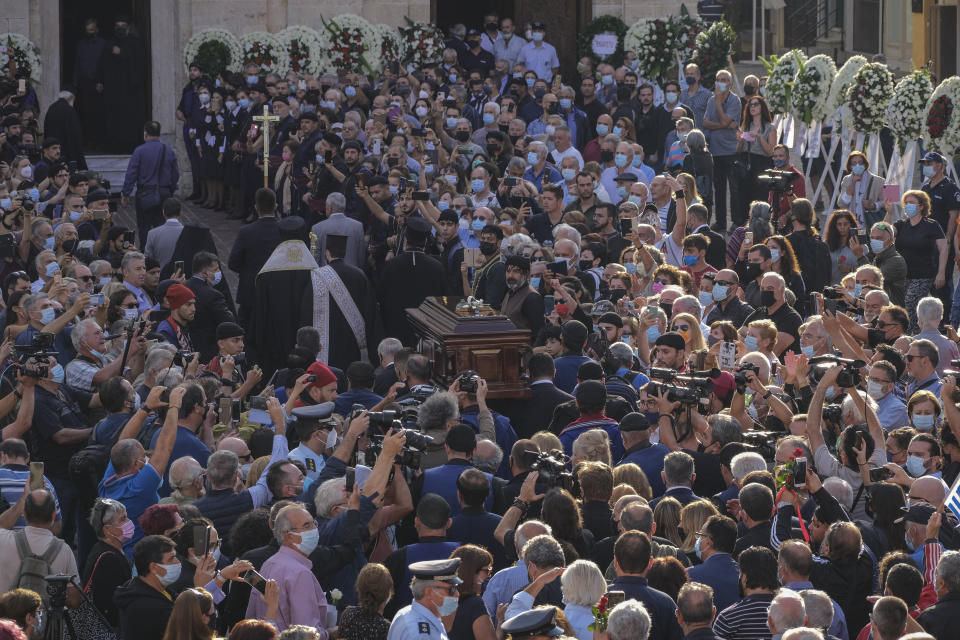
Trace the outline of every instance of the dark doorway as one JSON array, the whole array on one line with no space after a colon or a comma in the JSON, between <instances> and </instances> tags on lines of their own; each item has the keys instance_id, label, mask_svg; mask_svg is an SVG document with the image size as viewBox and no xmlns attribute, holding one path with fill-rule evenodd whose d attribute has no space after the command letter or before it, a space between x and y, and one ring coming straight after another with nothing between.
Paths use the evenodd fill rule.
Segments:
<instances>
[{"instance_id":1,"label":"dark doorway","mask_svg":"<svg viewBox=\"0 0 960 640\"><path fill-rule=\"evenodd\" d=\"M61 66L61 87L73 87L75 91L80 91L77 81L76 68L78 45L84 36L84 23L89 18L96 18L100 36L109 42L113 37L114 19L119 16L126 16L130 21L130 35L138 37L142 53L139 76L141 80L142 104L138 103L139 111L143 114L142 121L152 119L152 100L150 0L89 0L82 2L71 0L60 0ZM87 152L106 152L105 134L106 122L88 126L85 122L84 141ZM85 109L80 105L81 99L78 93L78 109L83 114ZM86 131L87 127L95 130Z\"/></svg>"},{"instance_id":2,"label":"dark doorway","mask_svg":"<svg viewBox=\"0 0 960 640\"><path fill-rule=\"evenodd\" d=\"M939 6L939 20L934 23L938 25L939 35L938 59L939 63L939 78L945 78L957 74L958 43L957 38L957 6Z\"/></svg>"}]
</instances>

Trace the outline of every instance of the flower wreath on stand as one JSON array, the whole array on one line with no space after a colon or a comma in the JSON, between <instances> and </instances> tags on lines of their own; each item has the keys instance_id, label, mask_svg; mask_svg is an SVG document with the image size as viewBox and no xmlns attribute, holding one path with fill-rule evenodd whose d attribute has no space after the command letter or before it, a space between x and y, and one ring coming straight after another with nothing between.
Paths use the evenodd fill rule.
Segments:
<instances>
[{"instance_id":1,"label":"flower wreath on stand","mask_svg":"<svg viewBox=\"0 0 960 640\"><path fill-rule=\"evenodd\" d=\"M442 31L432 24L415 23L405 16L406 21L408 26L399 28L403 47L403 63L421 68L423 65L439 63L442 59L443 51L445 47L445 41Z\"/></svg>"},{"instance_id":2,"label":"flower wreath on stand","mask_svg":"<svg viewBox=\"0 0 960 640\"><path fill-rule=\"evenodd\" d=\"M956 111L960 105L960 77L952 76L940 83L931 95L927 105L926 125L923 132L924 146L927 150L937 150L949 158L953 156L960 145L960 114Z\"/></svg>"},{"instance_id":3,"label":"flower wreath on stand","mask_svg":"<svg viewBox=\"0 0 960 640\"><path fill-rule=\"evenodd\" d=\"M396 62L400 62L402 55L402 40L397 29L385 24L380 23L373 26L379 41L379 53L378 60L380 68L385 68L389 63Z\"/></svg>"},{"instance_id":4,"label":"flower wreath on stand","mask_svg":"<svg viewBox=\"0 0 960 640\"><path fill-rule=\"evenodd\" d=\"M368 59L368 55L378 55L375 45L377 41L377 37L372 25L365 19L354 14L343 14L329 20L325 20L321 17L326 31L320 35L326 36L324 44L329 53L331 64L339 71L355 71L373 75L373 68Z\"/></svg>"},{"instance_id":5,"label":"flower wreath on stand","mask_svg":"<svg viewBox=\"0 0 960 640\"><path fill-rule=\"evenodd\" d=\"M190 64L197 64L203 73L212 78L216 78L226 71L239 71L242 67L242 60L243 56L240 43L234 35L225 29L215 28L209 28L201 31L193 35L185 46L183 56L184 68L189 69Z\"/></svg>"},{"instance_id":6,"label":"flower wreath on stand","mask_svg":"<svg viewBox=\"0 0 960 640\"><path fill-rule=\"evenodd\" d=\"M908 142L916 140L922 136L927 113L927 105L933 90L929 72L925 68L913 71L898 82L895 86L893 96L886 109L886 120L889 127L897 137L901 152Z\"/></svg>"},{"instance_id":7,"label":"flower wreath on stand","mask_svg":"<svg viewBox=\"0 0 960 640\"><path fill-rule=\"evenodd\" d=\"M860 69L848 90L846 107L843 112L844 127L865 135L878 134L885 124L886 108L894 93L893 75L883 63L867 63Z\"/></svg>"},{"instance_id":8,"label":"flower wreath on stand","mask_svg":"<svg viewBox=\"0 0 960 640\"><path fill-rule=\"evenodd\" d=\"M769 76L765 89L764 96L771 114L785 116L790 114L792 99L791 95L796 76L800 69L800 63L806 60L805 54L797 48L787 52L780 56L772 56L768 59L760 58Z\"/></svg>"},{"instance_id":9,"label":"flower wreath on stand","mask_svg":"<svg viewBox=\"0 0 960 640\"><path fill-rule=\"evenodd\" d=\"M680 4L680 16L673 16L668 20L672 29L676 40L675 55L678 55L681 60L689 60L692 56L695 49L698 35L705 29L705 23L697 16L691 15L684 4Z\"/></svg>"},{"instance_id":10,"label":"flower wreath on stand","mask_svg":"<svg viewBox=\"0 0 960 640\"><path fill-rule=\"evenodd\" d=\"M578 54L581 58L587 56L609 64L616 68L623 64L624 54L624 36L627 31L627 25L620 19L614 16L604 15L596 18L585 24L578 35ZM617 48L612 54L605 56L597 56L593 51L593 41L595 36L608 33L612 33L617 36Z\"/></svg>"},{"instance_id":11,"label":"flower wreath on stand","mask_svg":"<svg viewBox=\"0 0 960 640\"><path fill-rule=\"evenodd\" d=\"M848 59L841 67L837 73L827 99L826 110L829 117L833 117L836 112L844 107L847 97L847 92L854 81L860 69L864 65L869 61L863 55L855 55ZM841 123L840 119L837 118L835 132Z\"/></svg>"},{"instance_id":12,"label":"flower wreath on stand","mask_svg":"<svg viewBox=\"0 0 960 640\"><path fill-rule=\"evenodd\" d=\"M31 83L39 83L42 73L42 66L39 48L30 40L21 34L9 32L0 35L0 67L6 70L13 66L14 75L23 71L28 71Z\"/></svg>"},{"instance_id":13,"label":"flower wreath on stand","mask_svg":"<svg viewBox=\"0 0 960 640\"><path fill-rule=\"evenodd\" d=\"M673 26L669 20L657 19L640 19L630 27L624 37L623 42L624 50L636 52L638 59L638 68L635 72L642 77L657 81L661 80L671 66L676 62L675 57L677 46Z\"/></svg>"},{"instance_id":14,"label":"flower wreath on stand","mask_svg":"<svg viewBox=\"0 0 960 640\"><path fill-rule=\"evenodd\" d=\"M256 64L264 74L271 73L283 74L287 71L288 58L285 45L275 35L260 31L242 35L239 39L242 51L242 65Z\"/></svg>"},{"instance_id":15,"label":"flower wreath on stand","mask_svg":"<svg viewBox=\"0 0 960 640\"><path fill-rule=\"evenodd\" d=\"M815 122L821 122L827 115L827 97L837 72L835 64L831 58L822 54L811 57L808 61L800 61L798 70L791 93L791 106L793 115L808 126Z\"/></svg>"},{"instance_id":16,"label":"flower wreath on stand","mask_svg":"<svg viewBox=\"0 0 960 640\"><path fill-rule=\"evenodd\" d=\"M718 20L707 29L699 33L696 38L696 46L692 55L692 62L696 64L700 70L701 80L706 87L712 88L716 73L720 70L727 68L729 59L733 50L737 35L733 28L724 20Z\"/></svg>"},{"instance_id":17,"label":"flower wreath on stand","mask_svg":"<svg viewBox=\"0 0 960 640\"><path fill-rule=\"evenodd\" d=\"M298 74L317 74L322 67L322 62L325 57L320 40L315 30L302 26L290 26L276 34L276 38L280 41L286 52L286 68Z\"/></svg>"}]
</instances>

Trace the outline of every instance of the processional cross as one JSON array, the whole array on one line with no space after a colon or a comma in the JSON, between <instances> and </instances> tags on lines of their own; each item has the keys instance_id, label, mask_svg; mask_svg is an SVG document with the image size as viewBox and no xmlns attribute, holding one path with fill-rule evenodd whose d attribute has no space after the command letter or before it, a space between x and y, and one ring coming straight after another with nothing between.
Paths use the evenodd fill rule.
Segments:
<instances>
[{"instance_id":1,"label":"processional cross","mask_svg":"<svg viewBox=\"0 0 960 640\"><path fill-rule=\"evenodd\" d=\"M264 187L269 189L269 160L270 138L270 122L279 122L280 118L278 116L270 114L269 107L265 104L263 107L263 116L253 116L254 121L262 123L263 131L263 159Z\"/></svg>"}]
</instances>

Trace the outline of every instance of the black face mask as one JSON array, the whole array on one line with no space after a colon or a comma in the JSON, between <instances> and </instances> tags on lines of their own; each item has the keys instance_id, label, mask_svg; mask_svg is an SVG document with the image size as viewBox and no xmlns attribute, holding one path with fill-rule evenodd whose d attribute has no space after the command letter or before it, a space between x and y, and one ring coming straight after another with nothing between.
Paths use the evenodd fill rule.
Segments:
<instances>
[{"instance_id":1,"label":"black face mask","mask_svg":"<svg viewBox=\"0 0 960 640\"><path fill-rule=\"evenodd\" d=\"M121 27L117 26L119 27L115 27L114 33L116 37L121 38L125 38L128 34L128 27Z\"/></svg>"},{"instance_id":2,"label":"black face mask","mask_svg":"<svg viewBox=\"0 0 960 640\"><path fill-rule=\"evenodd\" d=\"M761 305L765 307L770 307L777 303L776 302L775 295L773 291L765 290L761 292Z\"/></svg>"},{"instance_id":3,"label":"black face mask","mask_svg":"<svg viewBox=\"0 0 960 640\"><path fill-rule=\"evenodd\" d=\"M504 133L508 133L509 127L509 125L498 125L498 129L502 132Z\"/></svg>"},{"instance_id":4,"label":"black face mask","mask_svg":"<svg viewBox=\"0 0 960 640\"><path fill-rule=\"evenodd\" d=\"M626 295L626 289L610 289L609 297L610 301L615 303Z\"/></svg>"},{"instance_id":5,"label":"black face mask","mask_svg":"<svg viewBox=\"0 0 960 640\"><path fill-rule=\"evenodd\" d=\"M469 46L472 48L479 48L480 46L480 40L475 39L473 40L468 41Z\"/></svg>"},{"instance_id":6,"label":"black face mask","mask_svg":"<svg viewBox=\"0 0 960 640\"><path fill-rule=\"evenodd\" d=\"M520 136L516 135L509 135L508 137L510 138L511 142L511 143L515 145Z\"/></svg>"},{"instance_id":7,"label":"black face mask","mask_svg":"<svg viewBox=\"0 0 960 640\"><path fill-rule=\"evenodd\" d=\"M584 260L580 260L578 263L578 270L583 271L587 271L593 267L592 261Z\"/></svg>"},{"instance_id":8,"label":"black face mask","mask_svg":"<svg viewBox=\"0 0 960 640\"><path fill-rule=\"evenodd\" d=\"M761 268L759 264L754 263L750 263L746 266L745 273L745 281L753 280L758 277L761 273Z\"/></svg>"},{"instance_id":9,"label":"black face mask","mask_svg":"<svg viewBox=\"0 0 960 640\"><path fill-rule=\"evenodd\" d=\"M614 158L614 152L607 150L601 150L601 162L606 163L611 162Z\"/></svg>"},{"instance_id":10,"label":"black face mask","mask_svg":"<svg viewBox=\"0 0 960 640\"><path fill-rule=\"evenodd\" d=\"M470 137L470 133L466 131L457 131L454 135L455 139L460 142L465 142L469 141Z\"/></svg>"},{"instance_id":11,"label":"black face mask","mask_svg":"<svg viewBox=\"0 0 960 640\"><path fill-rule=\"evenodd\" d=\"M672 308L673 304L665 302L658 305L665 313L669 319L672 315Z\"/></svg>"},{"instance_id":12,"label":"black face mask","mask_svg":"<svg viewBox=\"0 0 960 640\"><path fill-rule=\"evenodd\" d=\"M498 250L498 246L496 243L488 242L481 242L479 247L482 254L486 256L490 256L495 254Z\"/></svg>"},{"instance_id":13,"label":"black face mask","mask_svg":"<svg viewBox=\"0 0 960 640\"><path fill-rule=\"evenodd\" d=\"M756 89L757 88L752 85L746 85L744 88L744 92L746 96L751 96L755 94L756 93Z\"/></svg>"},{"instance_id":14,"label":"black face mask","mask_svg":"<svg viewBox=\"0 0 960 640\"><path fill-rule=\"evenodd\" d=\"M78 244L78 239L72 239L66 241L62 243L62 247L65 252L72 254L75 250Z\"/></svg>"},{"instance_id":15,"label":"black face mask","mask_svg":"<svg viewBox=\"0 0 960 640\"><path fill-rule=\"evenodd\" d=\"M499 28L498 27L497 23L493 22L489 22L485 24L485 30L491 32L495 31Z\"/></svg>"},{"instance_id":16,"label":"black face mask","mask_svg":"<svg viewBox=\"0 0 960 640\"><path fill-rule=\"evenodd\" d=\"M491 154L496 155L500 153L502 149L499 145L492 145L488 144L487 146L488 148L488 152Z\"/></svg>"}]
</instances>

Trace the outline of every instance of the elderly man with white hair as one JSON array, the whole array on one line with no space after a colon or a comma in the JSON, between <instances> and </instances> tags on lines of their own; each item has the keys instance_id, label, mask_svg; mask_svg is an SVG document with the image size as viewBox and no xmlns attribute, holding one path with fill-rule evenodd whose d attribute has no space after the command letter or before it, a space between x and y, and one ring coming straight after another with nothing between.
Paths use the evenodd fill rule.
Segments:
<instances>
[{"instance_id":1,"label":"elderly man with white hair","mask_svg":"<svg viewBox=\"0 0 960 640\"><path fill-rule=\"evenodd\" d=\"M510 602L514 594L528 585L530 581L526 563L523 555L524 547L528 541L541 535L551 535L552 531L550 526L538 520L527 520L518 526L513 537L514 548L518 561L512 566L501 570L492 576L488 582L482 596L486 608L491 617L495 617L499 605Z\"/></svg>"},{"instance_id":2,"label":"elderly man with white hair","mask_svg":"<svg viewBox=\"0 0 960 640\"><path fill-rule=\"evenodd\" d=\"M917 320L921 331L915 335L915 339L925 339L934 343L939 353L939 358L936 370L938 376L943 377L945 370L950 368L950 361L960 358L960 351L955 343L940 333L939 328L944 312L943 303L939 298L928 296L921 299L917 305Z\"/></svg>"},{"instance_id":3,"label":"elderly man with white hair","mask_svg":"<svg viewBox=\"0 0 960 640\"><path fill-rule=\"evenodd\" d=\"M338 192L331 192L326 199L326 207L327 217L313 226L312 232L317 238L317 253L314 257L321 266L327 265L326 246L328 236L333 235L346 236L347 240L346 251L344 262L360 269L364 268L366 253L366 245L363 224L357 220L347 217L345 213L346 200L343 194Z\"/></svg>"},{"instance_id":4,"label":"elderly man with white hair","mask_svg":"<svg viewBox=\"0 0 960 640\"><path fill-rule=\"evenodd\" d=\"M203 497L206 492L204 480L206 473L204 468L192 456L184 456L174 461L170 466L169 471L170 485L174 490L171 495L161 499L158 504L191 504L196 500Z\"/></svg>"},{"instance_id":5,"label":"elderly man with white hair","mask_svg":"<svg viewBox=\"0 0 960 640\"><path fill-rule=\"evenodd\" d=\"M781 588L774 597L769 606L767 620L768 627L773 635L773 640L779 640L787 630L804 626L806 619L803 600L799 594L791 589Z\"/></svg>"},{"instance_id":6,"label":"elderly man with white hair","mask_svg":"<svg viewBox=\"0 0 960 640\"><path fill-rule=\"evenodd\" d=\"M104 331L94 318L87 318L78 323L71 333L71 340L77 357L69 362L65 368L66 384L72 388L93 394L101 384L114 377L123 374L133 380L143 369L144 362L142 354L147 341L141 336L131 341L126 361L122 358L108 359ZM124 365L130 365L125 372Z\"/></svg>"},{"instance_id":7,"label":"elderly man with white hair","mask_svg":"<svg viewBox=\"0 0 960 640\"><path fill-rule=\"evenodd\" d=\"M630 599L615 606L608 615L606 635L611 640L648 640L651 629L651 618L644 605L639 601Z\"/></svg>"},{"instance_id":8,"label":"elderly man with white hair","mask_svg":"<svg viewBox=\"0 0 960 640\"><path fill-rule=\"evenodd\" d=\"M527 153L526 158L528 167L524 173L523 179L533 184L539 192L543 193L543 187L545 183L558 184L562 182L562 176L556 169L547 164L548 149L545 143L538 141L533 141L527 147Z\"/></svg>"}]
</instances>

